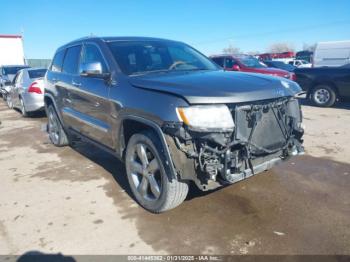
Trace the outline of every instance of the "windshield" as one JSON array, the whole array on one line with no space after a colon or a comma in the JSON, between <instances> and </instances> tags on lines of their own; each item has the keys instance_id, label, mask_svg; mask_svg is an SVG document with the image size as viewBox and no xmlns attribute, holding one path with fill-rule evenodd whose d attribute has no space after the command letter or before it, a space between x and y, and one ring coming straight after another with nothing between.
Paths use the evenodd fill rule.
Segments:
<instances>
[{"instance_id":1,"label":"windshield","mask_svg":"<svg viewBox=\"0 0 350 262\"><path fill-rule=\"evenodd\" d=\"M44 77L47 70L48 69L37 69L33 70L29 70L28 72L29 76L31 79L36 78L40 78Z\"/></svg>"},{"instance_id":2,"label":"windshield","mask_svg":"<svg viewBox=\"0 0 350 262\"><path fill-rule=\"evenodd\" d=\"M285 62L275 61L271 61L269 62L264 62L269 66L270 66L282 69L288 71L293 71L296 67L292 65L288 64L283 63Z\"/></svg>"},{"instance_id":3,"label":"windshield","mask_svg":"<svg viewBox=\"0 0 350 262\"><path fill-rule=\"evenodd\" d=\"M219 68L212 61L192 48L184 44L170 41L116 41L108 43L111 51L122 72L127 75L134 75L161 72L180 71L199 70L216 70Z\"/></svg>"},{"instance_id":4,"label":"windshield","mask_svg":"<svg viewBox=\"0 0 350 262\"><path fill-rule=\"evenodd\" d=\"M257 59L251 56L241 56L243 57L238 57L239 60L244 66L252 68L262 68L267 67L263 64Z\"/></svg>"},{"instance_id":5,"label":"windshield","mask_svg":"<svg viewBox=\"0 0 350 262\"><path fill-rule=\"evenodd\" d=\"M20 67L19 65L18 67L12 66L14 67L4 67L3 70L3 74L6 75L14 75L20 70L24 68L28 68L24 66Z\"/></svg>"}]
</instances>

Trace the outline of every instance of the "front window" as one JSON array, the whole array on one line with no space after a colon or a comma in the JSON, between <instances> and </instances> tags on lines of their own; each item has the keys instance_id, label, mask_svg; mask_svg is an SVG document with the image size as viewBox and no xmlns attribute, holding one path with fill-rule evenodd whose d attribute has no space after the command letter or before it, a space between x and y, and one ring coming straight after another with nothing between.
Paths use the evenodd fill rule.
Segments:
<instances>
[{"instance_id":1,"label":"front window","mask_svg":"<svg viewBox=\"0 0 350 262\"><path fill-rule=\"evenodd\" d=\"M160 72L206 70L216 70L219 68L213 62L192 48L184 44L175 42L165 41L114 41L108 43L111 51L122 72L127 75L134 75Z\"/></svg>"},{"instance_id":2,"label":"front window","mask_svg":"<svg viewBox=\"0 0 350 262\"><path fill-rule=\"evenodd\" d=\"M245 66L251 68L263 68L267 67L263 64L257 59L251 56L241 56L243 57L238 57L239 61Z\"/></svg>"}]
</instances>

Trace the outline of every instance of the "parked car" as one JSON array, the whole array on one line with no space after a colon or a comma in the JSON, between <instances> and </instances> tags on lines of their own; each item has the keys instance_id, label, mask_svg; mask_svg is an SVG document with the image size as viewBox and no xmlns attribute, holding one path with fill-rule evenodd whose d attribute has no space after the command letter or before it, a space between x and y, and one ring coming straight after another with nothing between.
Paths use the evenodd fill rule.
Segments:
<instances>
[{"instance_id":1,"label":"parked car","mask_svg":"<svg viewBox=\"0 0 350 262\"><path fill-rule=\"evenodd\" d=\"M286 51L288 52L276 53L266 53L257 55L259 60L265 61L266 60L276 59L281 58L293 58L295 57L295 53L290 51Z\"/></svg>"},{"instance_id":2,"label":"parked car","mask_svg":"<svg viewBox=\"0 0 350 262\"><path fill-rule=\"evenodd\" d=\"M281 77L293 80L295 80L295 73L275 68L269 68L262 62L252 56L248 55L217 55L210 57L213 61L223 68L228 71L237 71L264 74Z\"/></svg>"},{"instance_id":3,"label":"parked car","mask_svg":"<svg viewBox=\"0 0 350 262\"><path fill-rule=\"evenodd\" d=\"M114 37L98 38L94 37L76 40L58 48L45 79L45 104L48 117L48 133L53 144L57 146L67 145L77 137L81 140L90 142L117 156L125 162L127 176L131 190L139 204L152 212L162 212L178 206L186 197L190 182L194 182L200 190L210 190L236 182L267 170L276 163L286 159L290 156L303 153L302 141L301 114L299 103L295 96L302 91L297 83L286 79L254 74L224 71L203 55L184 43L154 38L132 37Z\"/></svg>"},{"instance_id":4,"label":"parked car","mask_svg":"<svg viewBox=\"0 0 350 262\"><path fill-rule=\"evenodd\" d=\"M312 66L312 64L304 60L299 60L295 59L293 60L288 62L288 64L292 65L299 68L311 68Z\"/></svg>"},{"instance_id":5,"label":"parked car","mask_svg":"<svg viewBox=\"0 0 350 262\"><path fill-rule=\"evenodd\" d=\"M263 61L263 63L268 67L276 68L284 70L290 72L294 72L294 71L296 68L297 67L289 64L287 64L281 61L269 60Z\"/></svg>"},{"instance_id":6,"label":"parked car","mask_svg":"<svg viewBox=\"0 0 350 262\"><path fill-rule=\"evenodd\" d=\"M302 89L306 91L308 96L316 106L326 107L333 106L338 99L350 98L350 64L340 67L301 68L297 69L296 68L295 72L297 76L297 82L301 85Z\"/></svg>"},{"instance_id":7,"label":"parked car","mask_svg":"<svg viewBox=\"0 0 350 262\"><path fill-rule=\"evenodd\" d=\"M0 67L0 93L5 101L6 99L6 94L7 96L9 86L10 86L13 79L19 70L26 68L30 68L28 66L24 65L5 65Z\"/></svg>"},{"instance_id":8,"label":"parked car","mask_svg":"<svg viewBox=\"0 0 350 262\"><path fill-rule=\"evenodd\" d=\"M313 67L338 67L350 63L350 40L346 41L323 42L317 43L313 59Z\"/></svg>"},{"instance_id":9,"label":"parked car","mask_svg":"<svg viewBox=\"0 0 350 262\"><path fill-rule=\"evenodd\" d=\"M25 117L32 113L36 111L44 110L44 91L43 78L47 70L48 69L34 68L30 68L28 69L23 69L17 72L16 76L14 78L11 86L7 95L7 104L9 108L16 108L20 109L21 113Z\"/></svg>"},{"instance_id":10,"label":"parked car","mask_svg":"<svg viewBox=\"0 0 350 262\"><path fill-rule=\"evenodd\" d=\"M304 60L310 63L312 63L313 53L312 51L306 50L302 50L304 51L300 51L296 53L295 59L302 60Z\"/></svg>"}]
</instances>

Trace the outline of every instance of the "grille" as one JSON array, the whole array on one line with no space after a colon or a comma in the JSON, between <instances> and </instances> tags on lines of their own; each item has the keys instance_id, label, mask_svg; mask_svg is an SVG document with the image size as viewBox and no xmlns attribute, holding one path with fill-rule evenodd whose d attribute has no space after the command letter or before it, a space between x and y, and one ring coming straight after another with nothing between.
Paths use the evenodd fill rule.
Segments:
<instances>
[{"instance_id":1,"label":"grille","mask_svg":"<svg viewBox=\"0 0 350 262\"><path fill-rule=\"evenodd\" d=\"M269 101L246 105L236 105L231 111L235 121L236 126L235 131L235 140L250 145L250 151L254 154L265 154L269 151L275 151L284 147L291 132L291 119L288 115L288 99L283 100Z\"/></svg>"}]
</instances>

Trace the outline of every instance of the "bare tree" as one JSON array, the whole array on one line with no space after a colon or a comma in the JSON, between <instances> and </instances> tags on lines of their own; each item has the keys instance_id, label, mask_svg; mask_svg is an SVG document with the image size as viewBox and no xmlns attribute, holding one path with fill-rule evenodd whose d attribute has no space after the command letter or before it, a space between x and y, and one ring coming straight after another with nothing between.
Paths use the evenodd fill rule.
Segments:
<instances>
[{"instance_id":1,"label":"bare tree","mask_svg":"<svg viewBox=\"0 0 350 262\"><path fill-rule=\"evenodd\" d=\"M314 52L316 48L317 43L316 45L316 43L312 44L310 44L304 43L303 46L303 50L311 51Z\"/></svg>"},{"instance_id":2,"label":"bare tree","mask_svg":"<svg viewBox=\"0 0 350 262\"><path fill-rule=\"evenodd\" d=\"M240 53L240 48L234 47L234 46L230 44L228 47L223 49L223 53L228 54L236 54Z\"/></svg>"},{"instance_id":3,"label":"bare tree","mask_svg":"<svg viewBox=\"0 0 350 262\"><path fill-rule=\"evenodd\" d=\"M294 52L294 45L290 43L284 42L281 42L277 43L271 44L269 48L268 47L269 52L275 53L279 53L291 51Z\"/></svg>"},{"instance_id":4,"label":"bare tree","mask_svg":"<svg viewBox=\"0 0 350 262\"><path fill-rule=\"evenodd\" d=\"M261 53L258 51L248 51L247 54L250 55L254 55L252 56L258 55Z\"/></svg>"}]
</instances>

